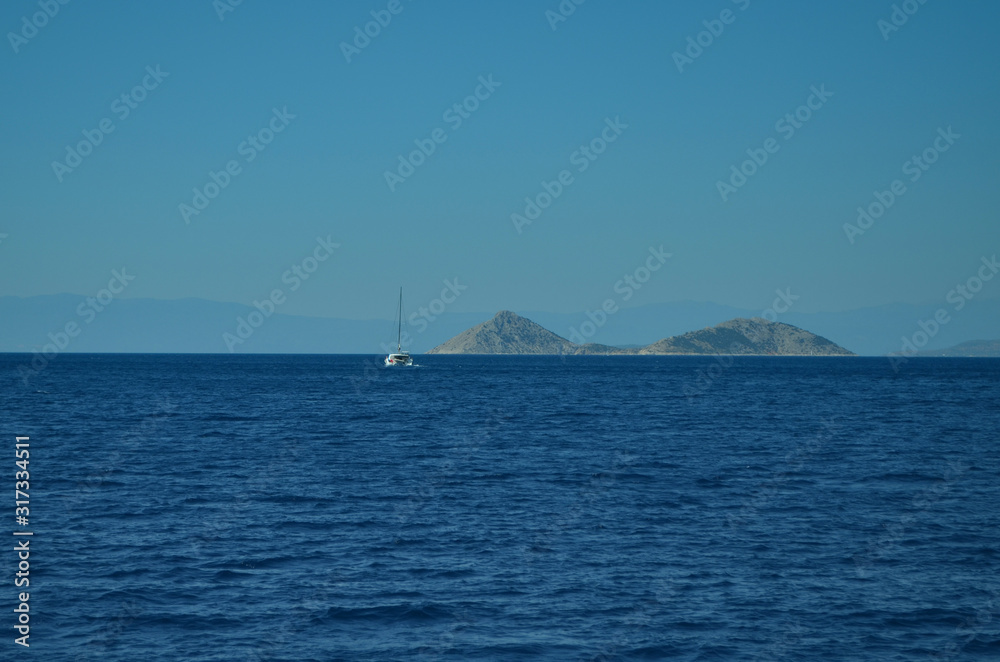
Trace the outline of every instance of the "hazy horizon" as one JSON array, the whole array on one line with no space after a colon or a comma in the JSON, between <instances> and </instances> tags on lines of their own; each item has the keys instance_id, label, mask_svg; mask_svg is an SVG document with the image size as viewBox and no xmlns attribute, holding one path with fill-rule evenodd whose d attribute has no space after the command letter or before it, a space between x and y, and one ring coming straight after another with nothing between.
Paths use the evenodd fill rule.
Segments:
<instances>
[{"instance_id":1,"label":"hazy horizon","mask_svg":"<svg viewBox=\"0 0 1000 662\"><path fill-rule=\"evenodd\" d=\"M696 300L750 310L767 308L778 289L794 292L799 312L836 312L900 303L936 304L957 315L948 293L969 283L999 246L994 154L1000 146L993 110L997 92L995 23L1000 8L990 3L913 3L914 12L897 14L892 3L808 6L739 0L676 6L653 3L507 6L401 2L304 3L286 7L241 3L106 7L69 3L37 19L38 3L14 3L0 10L9 41L0 72L13 94L3 128L8 209L0 225L0 297L65 293L95 297L118 269L134 277L116 298L194 298L251 305L277 293L284 314L355 319L390 317L400 283L410 310L442 301L447 311L546 310L562 314L597 310L609 298L620 308ZM1000 288L980 281L976 301L997 302Z\"/></svg>"}]
</instances>

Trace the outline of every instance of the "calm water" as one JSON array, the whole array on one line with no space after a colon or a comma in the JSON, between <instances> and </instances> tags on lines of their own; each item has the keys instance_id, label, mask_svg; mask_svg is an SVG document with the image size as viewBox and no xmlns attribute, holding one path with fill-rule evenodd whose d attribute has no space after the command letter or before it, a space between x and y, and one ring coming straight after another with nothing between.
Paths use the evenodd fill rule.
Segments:
<instances>
[{"instance_id":1,"label":"calm water","mask_svg":"<svg viewBox=\"0 0 1000 662\"><path fill-rule=\"evenodd\" d=\"M653 357L417 357L418 369L377 370L374 357L62 355L25 385L16 375L24 356L0 354L2 442L13 452L15 434L31 436L31 651L13 644L14 581L3 579L3 659L71 660L631 660L997 660L1000 649L1000 360L913 359L894 375L886 359L736 359ZM2 472L12 531L15 466ZM1 558L3 576L13 578L17 556L8 550Z\"/></svg>"}]
</instances>

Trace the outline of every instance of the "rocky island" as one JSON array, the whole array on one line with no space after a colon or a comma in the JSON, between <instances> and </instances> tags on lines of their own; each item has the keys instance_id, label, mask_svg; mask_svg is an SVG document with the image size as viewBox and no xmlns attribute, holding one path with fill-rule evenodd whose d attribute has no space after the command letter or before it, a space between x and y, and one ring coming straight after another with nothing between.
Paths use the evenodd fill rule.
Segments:
<instances>
[{"instance_id":1,"label":"rocky island","mask_svg":"<svg viewBox=\"0 0 1000 662\"><path fill-rule=\"evenodd\" d=\"M748 319L738 318L705 329L663 339L642 348L622 348L591 343L581 345L570 341L521 316L509 311L501 311L490 320L471 328L430 350L428 354L507 354L530 355L589 354L612 355L764 355L787 356L853 356L854 354L829 340L794 326L778 322L772 322L759 318Z\"/></svg>"},{"instance_id":2,"label":"rocky island","mask_svg":"<svg viewBox=\"0 0 1000 662\"><path fill-rule=\"evenodd\" d=\"M467 330L427 352L430 354L573 354L578 346L528 319L509 311L500 311L491 319Z\"/></svg>"}]
</instances>

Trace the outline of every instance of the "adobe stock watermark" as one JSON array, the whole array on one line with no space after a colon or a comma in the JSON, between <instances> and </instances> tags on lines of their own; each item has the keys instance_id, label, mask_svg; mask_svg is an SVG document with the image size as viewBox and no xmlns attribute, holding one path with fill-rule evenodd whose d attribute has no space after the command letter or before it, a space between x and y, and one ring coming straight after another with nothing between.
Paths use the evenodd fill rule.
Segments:
<instances>
[{"instance_id":1,"label":"adobe stock watermark","mask_svg":"<svg viewBox=\"0 0 1000 662\"><path fill-rule=\"evenodd\" d=\"M809 635L809 630L796 623L780 628L781 634L779 638L765 649L757 653L751 658L749 662L776 662L789 655L796 646L800 645L805 637Z\"/></svg>"},{"instance_id":2,"label":"adobe stock watermark","mask_svg":"<svg viewBox=\"0 0 1000 662\"><path fill-rule=\"evenodd\" d=\"M33 13L30 17L26 15L22 17L21 28L17 33L9 32L7 36L14 53L18 54L21 48L37 35L59 12L61 7L67 5L71 0L39 0L38 7L42 10Z\"/></svg>"},{"instance_id":3,"label":"adobe stock watermark","mask_svg":"<svg viewBox=\"0 0 1000 662\"><path fill-rule=\"evenodd\" d=\"M721 11L717 19L708 19L701 21L705 29L692 36L688 36L686 40L687 45L683 53L676 51L671 55L679 73L683 73L685 66L692 64L722 35L727 25L731 25L735 22L738 14L727 7ZM731 0L741 12L749 8L752 0Z\"/></svg>"},{"instance_id":4,"label":"adobe stock watermark","mask_svg":"<svg viewBox=\"0 0 1000 662\"><path fill-rule=\"evenodd\" d=\"M949 323L952 318L947 309L942 307L936 310L933 316L926 320L921 319L917 323L918 330L912 334L901 338L902 343L899 353L889 355L890 364L894 372L898 373L901 365L905 363L939 333L941 328ZM956 286L947 293L945 302L952 304L952 313L960 312L983 288L985 283L993 279L1000 270L1000 265L995 254L989 258L983 256L977 272L963 283Z\"/></svg>"},{"instance_id":5,"label":"adobe stock watermark","mask_svg":"<svg viewBox=\"0 0 1000 662\"><path fill-rule=\"evenodd\" d=\"M957 658L965 647L978 637L992 620L995 614L1000 613L1000 591L989 588L990 598L982 608L976 611L975 615L964 618L960 624L955 627L954 636L963 641L953 641L943 648L930 655L930 659L942 662L948 662Z\"/></svg>"},{"instance_id":6,"label":"adobe stock watermark","mask_svg":"<svg viewBox=\"0 0 1000 662\"><path fill-rule=\"evenodd\" d=\"M82 319L82 325L75 320L68 321L62 328L47 334L49 342L42 346L40 350L35 350L29 365L18 365L18 373L26 387L30 378L37 375L49 365L60 353L68 348L74 338L79 337L86 325L90 325L113 301L117 295L121 294L135 278L124 267L119 270L113 269L107 287L101 289L94 296L85 298L76 308L76 315Z\"/></svg>"},{"instance_id":7,"label":"adobe stock watermark","mask_svg":"<svg viewBox=\"0 0 1000 662\"><path fill-rule=\"evenodd\" d=\"M193 195L190 204L180 202L178 209L185 224L190 224L192 217L200 215L222 191L228 187L236 177L243 173L243 167L238 159L230 159L219 172L210 170L208 174L209 180L200 188L195 186L192 190ZM253 162L273 141L297 116L290 113L285 105L280 111L276 106L272 110L272 115L267 124L254 134L248 135L235 149L247 164Z\"/></svg>"},{"instance_id":8,"label":"adobe stock watermark","mask_svg":"<svg viewBox=\"0 0 1000 662\"><path fill-rule=\"evenodd\" d=\"M482 444L492 438L496 432L500 430L511 416L507 411L492 408L484 420L479 420L472 433L460 435L456 441L456 447L463 446L464 455L454 460L448 459L419 487L410 489L406 501L397 504L393 507L392 519L399 525L404 524L432 500L437 491L447 484L457 471L459 466L466 463L479 452Z\"/></svg>"},{"instance_id":9,"label":"adobe stock watermark","mask_svg":"<svg viewBox=\"0 0 1000 662\"><path fill-rule=\"evenodd\" d=\"M275 312L276 308L287 301L285 290L279 287L274 289L261 301L254 300L252 304L255 310L247 314L246 318L239 315L236 319L235 335L228 332L222 333L222 339L230 353L234 352L237 345L241 345L253 335L256 329L260 328ZM306 280L319 269L320 265L331 257L340 244L332 242L332 235L316 238L316 245L311 253L282 273L281 282L289 286L288 291L293 292L298 290Z\"/></svg>"},{"instance_id":10,"label":"adobe stock watermark","mask_svg":"<svg viewBox=\"0 0 1000 662\"><path fill-rule=\"evenodd\" d=\"M98 122L96 128L82 130L83 139L74 145L66 145L66 157L61 161L53 161L51 165L58 182L62 183L65 176L72 173L116 128L115 122L108 116ZM116 115L119 121L125 121L131 114L170 74L161 70L160 65L145 67L146 74L138 84L112 101L109 110Z\"/></svg>"},{"instance_id":11,"label":"adobe stock watermark","mask_svg":"<svg viewBox=\"0 0 1000 662\"><path fill-rule=\"evenodd\" d=\"M620 310L619 301L625 302L631 299L635 292L651 279L652 274L660 270L666 262L674 255L664 251L663 244L658 247L648 247L648 255L643 263L630 273L626 274L613 285L613 290L619 297L606 299L596 311L585 311L588 319L579 324L579 329L570 326L568 339L577 344L585 344L587 340L596 334L598 330L606 324L609 318Z\"/></svg>"},{"instance_id":12,"label":"adobe stock watermark","mask_svg":"<svg viewBox=\"0 0 1000 662\"><path fill-rule=\"evenodd\" d=\"M316 619L327 613L331 603L336 601L335 594L342 593L344 584L352 582L346 575L362 568L360 564L348 567L338 563L338 567L310 583L312 588L305 598L283 611L285 618L269 628L264 642L254 646L243 659L249 662L264 662L276 660L286 651L288 641L298 637L312 626ZM459 469L461 463L468 462L505 422L509 415L505 412L493 409L485 420L481 419L471 428L476 431L456 438L455 452L463 451L462 457L447 457L423 485L411 489L405 502L394 506L392 516L396 523L402 525L431 502L437 493ZM407 659L423 660L429 655L441 655L451 648L454 630L440 632L438 642L434 645L411 647ZM270 495L280 488L280 481L275 478L273 472L258 472L256 493ZM240 513L233 507L218 518L219 522L206 538L217 538L233 527L232 523ZM300 460L300 443L292 440L290 453L283 448L285 464ZM253 504L247 495L237 495L240 500L237 504L241 512ZM253 562L243 562L244 567L255 568ZM465 623L471 623L466 617L460 616ZM286 603L291 597L290 593L286 598Z\"/></svg>"},{"instance_id":13,"label":"adobe stock watermark","mask_svg":"<svg viewBox=\"0 0 1000 662\"><path fill-rule=\"evenodd\" d=\"M876 561L890 554L903 540L906 528L916 522L920 516L936 503L948 492L955 480L971 467L960 461L948 461L948 467L944 472L942 478L913 497L910 511L902 515L892 524L882 523L883 533L869 540L863 553L854 554L855 573L858 577L865 578L869 576Z\"/></svg>"},{"instance_id":14,"label":"adobe stock watermark","mask_svg":"<svg viewBox=\"0 0 1000 662\"><path fill-rule=\"evenodd\" d=\"M690 404L696 396L702 395L710 389L735 362L734 355L742 352L745 346L737 340L729 346L729 354L713 356L713 363L706 367L702 367L697 370L694 383L686 383L681 390ZM789 311L801 295L795 295L790 292L790 286L783 290L775 289L777 296L770 307L762 311L758 317L770 322L777 322L780 315ZM755 343L761 339L759 335L760 329L752 328L745 334L749 341Z\"/></svg>"},{"instance_id":15,"label":"adobe stock watermark","mask_svg":"<svg viewBox=\"0 0 1000 662\"><path fill-rule=\"evenodd\" d=\"M247 512L261 496L274 494L285 478L281 471L281 467L294 466L302 459L302 443L300 437L296 436L281 444L282 465L271 471L260 471L254 472L230 491L229 498L220 502L218 509L213 509L209 515L200 517L186 533L184 540L187 544L184 548L184 553L196 556L204 553L204 546L221 540L240 523ZM239 565L253 567L253 562L248 563L244 554Z\"/></svg>"},{"instance_id":16,"label":"adobe stock watermark","mask_svg":"<svg viewBox=\"0 0 1000 662\"><path fill-rule=\"evenodd\" d=\"M731 173L728 182L720 180L715 184L723 202L745 185L769 160L770 156L778 152L781 146L774 137L766 138L761 148L748 148L745 153L750 157L739 165L732 165L730 169ZM787 113L775 123L774 130L786 141L791 140L802 127L812 118L814 113L820 110L834 94L826 89L825 84L821 84L818 89L815 85L810 87L811 93L804 103L791 112Z\"/></svg>"},{"instance_id":17,"label":"adobe stock watermark","mask_svg":"<svg viewBox=\"0 0 1000 662\"><path fill-rule=\"evenodd\" d=\"M135 600L130 600L123 603L116 617L102 626L100 633L96 638L87 642L88 647L92 650L96 649L103 653L105 649L109 648L117 642L125 630L146 611L143 607L137 604Z\"/></svg>"},{"instance_id":18,"label":"adobe stock watermark","mask_svg":"<svg viewBox=\"0 0 1000 662\"><path fill-rule=\"evenodd\" d=\"M686 582L680 581L679 575L650 582L648 589L653 596L642 599L628 612L621 617L621 628L615 627L613 636L595 651L582 660L586 662L610 662L627 658L629 655L623 655L622 649L641 650L647 645L649 628L659 625L655 616L657 611L683 597L681 592Z\"/></svg>"},{"instance_id":19,"label":"adobe stock watermark","mask_svg":"<svg viewBox=\"0 0 1000 662\"><path fill-rule=\"evenodd\" d=\"M288 300L283 288L277 287L262 301L253 300L254 311L247 314L246 319L241 315L236 317L236 336L228 332L222 333L222 340L231 354L236 350L236 346L245 343L264 323L272 315L277 308ZM325 237L316 237L316 245L311 253L281 273L281 282L287 284L289 292L294 292L319 269L320 264L327 261L340 246L332 242L332 234Z\"/></svg>"},{"instance_id":20,"label":"adobe stock watermark","mask_svg":"<svg viewBox=\"0 0 1000 662\"><path fill-rule=\"evenodd\" d=\"M398 154L399 161L395 172L387 169L383 175L390 192L395 193L397 187L408 179L437 151L438 145L443 145L448 139L448 132L439 127L430 132L430 137L414 139L413 143L417 148L405 156ZM472 116L479 108L480 104L490 98L499 86L503 84L493 80L493 73L485 77L479 76L479 83L469 96L449 106L440 117L451 128L452 132L459 130L464 122Z\"/></svg>"},{"instance_id":21,"label":"adobe stock watermark","mask_svg":"<svg viewBox=\"0 0 1000 662\"><path fill-rule=\"evenodd\" d=\"M72 495L68 495L61 504L64 515L72 513L81 505L93 503L101 497L94 493L108 481L116 470L120 470L127 461L127 456L155 438L177 406L168 397L159 396L154 407L137 422L117 434L116 438L106 447L112 451L109 456L96 460L83 479L77 482L77 489ZM79 474L83 474L83 467L77 467ZM150 406L144 402L141 406Z\"/></svg>"},{"instance_id":22,"label":"adobe stock watermark","mask_svg":"<svg viewBox=\"0 0 1000 662\"><path fill-rule=\"evenodd\" d=\"M843 229L849 243L855 244L855 237L863 235L869 229L909 190L901 179L894 179L886 190L873 192L873 201L857 208L858 216L855 224L845 223ZM911 183L918 181L939 159L941 154L949 150L962 135L953 132L951 125L946 128L937 128L937 136L930 145L919 154L916 154L902 164L902 174L907 175Z\"/></svg>"},{"instance_id":23,"label":"adobe stock watermark","mask_svg":"<svg viewBox=\"0 0 1000 662\"><path fill-rule=\"evenodd\" d=\"M372 40L379 36L383 29L387 28L392 21L394 16L399 15L406 8L400 0L389 0L385 8L369 12L373 19L362 26L355 26L352 43L342 41L339 46L348 64L367 47L371 44Z\"/></svg>"},{"instance_id":24,"label":"adobe stock watermark","mask_svg":"<svg viewBox=\"0 0 1000 662\"><path fill-rule=\"evenodd\" d=\"M212 6L215 10L220 22L224 22L227 13L234 12L236 8L243 4L243 0L213 0Z\"/></svg>"},{"instance_id":25,"label":"adobe stock watermark","mask_svg":"<svg viewBox=\"0 0 1000 662\"><path fill-rule=\"evenodd\" d=\"M883 37L884 41L888 41L891 35L907 24L910 18L917 13L922 5L926 4L927 0L904 0L901 4L892 4L892 11L889 16L888 20L884 19L879 19L876 25Z\"/></svg>"},{"instance_id":26,"label":"adobe stock watermark","mask_svg":"<svg viewBox=\"0 0 1000 662\"><path fill-rule=\"evenodd\" d=\"M594 517L594 500L608 496L618 480L619 476L637 463L639 456L621 450L615 449L607 469L591 475L590 480L578 489L576 496L571 507L565 508L560 512L559 516L547 521L545 529L537 533L520 548L524 565L532 565L540 549L550 548L557 538L578 528L589 517Z\"/></svg>"},{"instance_id":27,"label":"adobe stock watermark","mask_svg":"<svg viewBox=\"0 0 1000 662\"><path fill-rule=\"evenodd\" d=\"M544 15L550 26L553 32L557 30L560 24L566 22L575 12L578 6L584 4L587 0L561 0L555 10L546 10Z\"/></svg>"},{"instance_id":28,"label":"adobe stock watermark","mask_svg":"<svg viewBox=\"0 0 1000 662\"><path fill-rule=\"evenodd\" d=\"M438 298L433 299L425 306L419 306L416 311L407 317L407 325L416 327L416 333L421 334L446 310L449 305L455 302L462 292L468 289L467 285L460 284L458 278L442 280L444 286ZM402 333L400 343L405 346L410 344L414 339L407 330ZM387 354L396 350L390 343L381 342L381 347Z\"/></svg>"},{"instance_id":29,"label":"adobe stock watermark","mask_svg":"<svg viewBox=\"0 0 1000 662\"><path fill-rule=\"evenodd\" d=\"M441 127L432 130L427 138L418 138L413 141L417 148L405 156L398 154L398 164L394 172L389 170L384 171L384 177L389 190L394 193L398 185L404 182L437 151L437 147L447 141L449 134ZM452 132L457 131L472 114L478 110L482 102L488 100L502 83L495 81L492 73L485 76L478 76L478 84L470 95L448 107L442 114L442 120L450 126Z\"/></svg>"},{"instance_id":30,"label":"adobe stock watermark","mask_svg":"<svg viewBox=\"0 0 1000 662\"><path fill-rule=\"evenodd\" d=\"M541 181L542 191L535 195L524 198L526 204L522 213L511 213L511 220L518 234L522 234L524 225L529 225L540 218L543 212L553 204L576 179L569 168L560 171L552 181ZM629 126L617 116L613 120L608 117L604 119L605 125L599 135L581 146L569 155L570 165L575 166L578 174L587 170L607 149L609 145L617 141Z\"/></svg>"},{"instance_id":31,"label":"adobe stock watermark","mask_svg":"<svg viewBox=\"0 0 1000 662\"><path fill-rule=\"evenodd\" d=\"M783 464L772 471L770 477L757 485L751 492L752 496L742 499L739 509L726 515L726 523L729 528L734 529L744 525L757 516L758 512L778 496L782 485L802 471L808 461L827 444L840 429L836 416L820 421L820 428L809 440L800 443L783 457Z\"/></svg>"},{"instance_id":32,"label":"adobe stock watermark","mask_svg":"<svg viewBox=\"0 0 1000 662\"><path fill-rule=\"evenodd\" d=\"M442 280L444 286L439 296L431 301L425 306L418 306L417 311L407 316L407 324L400 336L399 343L405 348L413 342L414 336L410 334L408 326L413 326L417 328L416 334L423 333L461 294L469 287L460 283L457 277ZM361 387L362 383L370 383L379 380L384 365L367 358L363 362L362 375L349 377L356 394L360 395L362 391ZM388 353L394 352L396 348L392 344L384 342L380 343L383 352Z\"/></svg>"}]
</instances>

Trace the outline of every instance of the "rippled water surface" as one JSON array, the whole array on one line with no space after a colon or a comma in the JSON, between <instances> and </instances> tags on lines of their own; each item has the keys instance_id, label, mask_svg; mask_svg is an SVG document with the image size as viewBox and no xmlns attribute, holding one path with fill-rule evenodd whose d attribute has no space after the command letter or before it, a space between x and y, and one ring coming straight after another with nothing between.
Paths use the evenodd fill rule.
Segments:
<instances>
[{"instance_id":1,"label":"rippled water surface","mask_svg":"<svg viewBox=\"0 0 1000 662\"><path fill-rule=\"evenodd\" d=\"M62 355L26 383L17 376L25 355L1 355L3 441L12 457L15 434L31 437L31 657L40 660L634 660L1000 660L1000 360L912 359L895 374L886 359L863 358L521 357L418 356L416 369L379 369L376 356L280 356ZM7 638L0 650L29 659L12 635L16 553L2 554ZM4 471L12 532L15 466Z\"/></svg>"}]
</instances>

